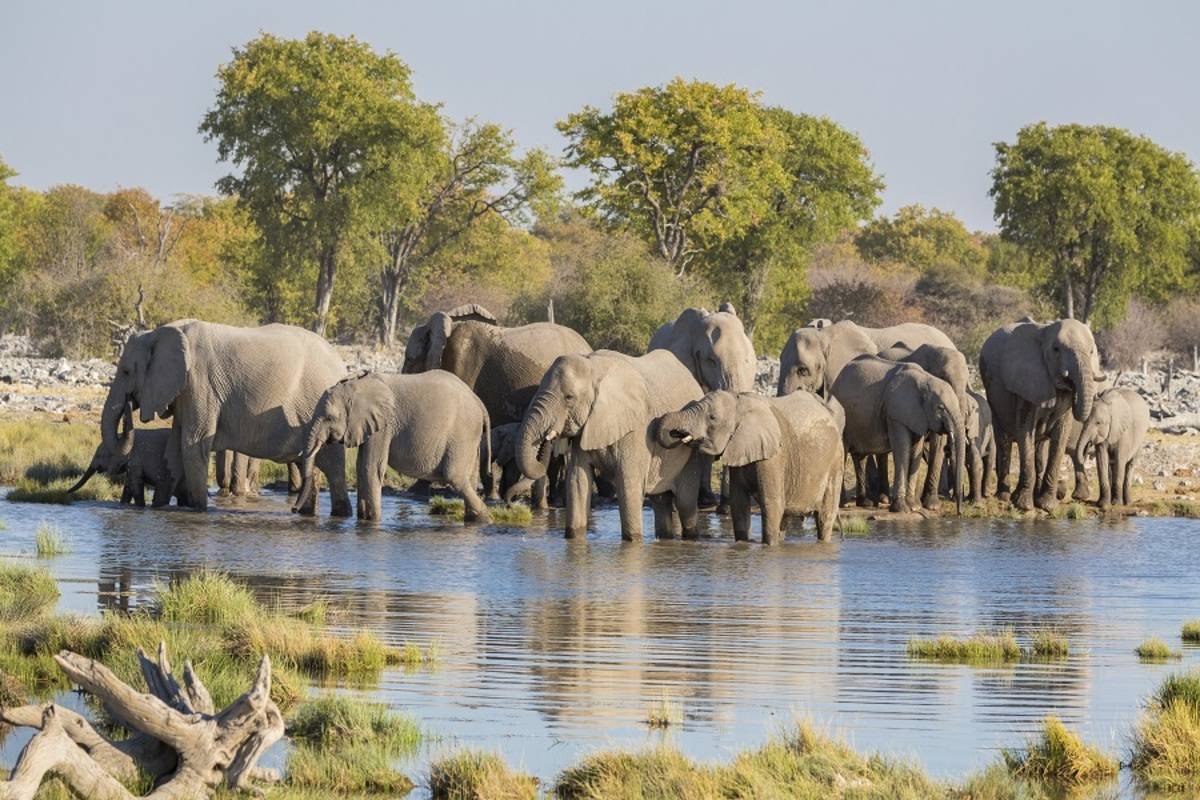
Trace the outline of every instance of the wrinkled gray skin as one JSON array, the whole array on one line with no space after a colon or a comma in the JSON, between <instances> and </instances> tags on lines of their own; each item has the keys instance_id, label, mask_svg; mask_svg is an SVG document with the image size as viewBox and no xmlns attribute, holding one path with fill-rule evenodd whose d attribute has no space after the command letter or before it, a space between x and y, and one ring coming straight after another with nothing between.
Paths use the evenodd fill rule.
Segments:
<instances>
[{"instance_id":1,"label":"wrinkled gray skin","mask_svg":"<svg viewBox=\"0 0 1200 800\"><path fill-rule=\"evenodd\" d=\"M657 537L675 537L681 527L686 537L695 537L700 467L689 448L664 449L653 436L657 418L703 396L698 383L671 353L659 349L637 358L601 349L586 356L572 355L558 357L545 375L523 419L518 439L518 463L523 475L536 479L545 475L551 449L556 439L568 440L565 504L565 525L567 538L586 534L594 471L614 484L619 505L622 538L629 542L642 537L642 508L645 495L652 495Z\"/></svg>"},{"instance_id":2,"label":"wrinkled gray skin","mask_svg":"<svg viewBox=\"0 0 1200 800\"><path fill-rule=\"evenodd\" d=\"M1036 506L1048 511L1057 507L1058 471L1069 440L1068 415L1081 422L1089 417L1098 385L1107 379L1101 370L1094 339L1088 326L1076 320L1068 319L1042 324L1028 322L1009 324L997 330L985 341L980 356L980 372L990 408L997 441L998 498L1009 499L1008 475L1012 441L1019 449L1019 481L1011 499L1014 506L1025 511ZM1044 471L1037 470L1038 449L1046 447Z\"/></svg>"},{"instance_id":3,"label":"wrinkled gray skin","mask_svg":"<svg viewBox=\"0 0 1200 800\"><path fill-rule=\"evenodd\" d=\"M478 395L487 409L493 426L520 421L545 372L559 355L590 353L592 348L582 336L570 328L545 321L513 328L501 327L488 310L474 303L445 312L434 313L427 323L414 328L406 344L403 372L414 374L433 369L443 369L456 375Z\"/></svg>"},{"instance_id":4,"label":"wrinkled gray skin","mask_svg":"<svg viewBox=\"0 0 1200 800\"><path fill-rule=\"evenodd\" d=\"M844 456L841 428L835 416L836 407L805 391L768 399L754 393L735 394L719 390L660 418L656 437L661 446L668 448L685 444L703 454L720 458L729 467L730 507L735 540L749 540L752 497L761 507L762 544L780 543L784 538L783 516L814 513L819 540L830 540L840 501Z\"/></svg>"},{"instance_id":5,"label":"wrinkled gray skin","mask_svg":"<svg viewBox=\"0 0 1200 800\"><path fill-rule=\"evenodd\" d=\"M1081 462L1085 459L1088 449L1093 449L1096 457L1099 486L1099 506L1105 510L1113 504L1128 505L1132 503L1131 486L1132 468L1144 442L1150 423L1149 406L1135 390L1112 388L1103 392L1095 399L1091 413L1082 426L1075 452L1076 459Z\"/></svg>"},{"instance_id":6,"label":"wrinkled gray skin","mask_svg":"<svg viewBox=\"0 0 1200 800\"><path fill-rule=\"evenodd\" d=\"M459 378L440 369L417 375L389 375L366 373L343 379L326 391L317 405L308 428L304 450L304 485L295 504L298 510L313 490L312 463L324 446L332 445L357 447L357 515L360 520L379 520L383 481L389 466L402 474L423 480L448 484L464 497L466 521L489 522L487 509L475 488L480 471L481 445L486 448L482 456L490 461L490 423L482 403Z\"/></svg>"},{"instance_id":7,"label":"wrinkled gray skin","mask_svg":"<svg viewBox=\"0 0 1200 800\"><path fill-rule=\"evenodd\" d=\"M897 363L874 356L861 356L846 366L830 389L846 411L844 446L854 462L859 505L867 505L865 462L867 456L891 453L895 467L891 496L891 511L908 511L915 502L911 497L921 441L931 434L948 434L955 453L953 468L954 486L962 487L966 440L965 423L951 385L913 364ZM961 512L961 487L955 494L957 508Z\"/></svg>"},{"instance_id":8,"label":"wrinkled gray skin","mask_svg":"<svg viewBox=\"0 0 1200 800\"><path fill-rule=\"evenodd\" d=\"M257 495L259 491L260 460L248 457L230 450L218 450L215 456L215 471L219 496L244 496Z\"/></svg>"},{"instance_id":9,"label":"wrinkled gray skin","mask_svg":"<svg viewBox=\"0 0 1200 800\"><path fill-rule=\"evenodd\" d=\"M877 353L878 349L862 328L847 320L832 325L826 320L816 320L806 327L795 330L780 353L780 372L777 387L777 395L782 396L803 390L825 397L829 396L829 389L845 365L860 355Z\"/></svg>"},{"instance_id":10,"label":"wrinkled gray skin","mask_svg":"<svg viewBox=\"0 0 1200 800\"><path fill-rule=\"evenodd\" d=\"M171 473L181 475L190 507L202 510L207 508L208 469L212 450L227 449L283 463L296 461L303 451L306 425L323 391L345 375L345 365L325 339L301 328L283 325L244 328L184 319L132 337L124 348L102 412L101 428L104 443L115 447L119 436L118 423L125 409L139 409L143 423L157 417L171 418L180 442L180 467ZM344 473L344 449L339 446L325 449L317 464L329 481L333 515L346 516L351 511ZM305 512L315 513L315 492Z\"/></svg>"},{"instance_id":11,"label":"wrinkled gray skin","mask_svg":"<svg viewBox=\"0 0 1200 800\"><path fill-rule=\"evenodd\" d=\"M955 347L953 341L938 328L924 323L904 323L897 325L880 328L859 327L870 338L879 350L884 350L900 343L910 349L915 349L923 345L951 348Z\"/></svg>"},{"instance_id":12,"label":"wrinkled gray skin","mask_svg":"<svg viewBox=\"0 0 1200 800\"><path fill-rule=\"evenodd\" d=\"M970 488L967 500L973 503L981 503L983 499L989 496L990 488L989 484L990 476L995 472L996 446L990 410L984 395L969 389L967 395L968 412L966 425L968 458L967 465Z\"/></svg>"},{"instance_id":13,"label":"wrinkled gray skin","mask_svg":"<svg viewBox=\"0 0 1200 800\"><path fill-rule=\"evenodd\" d=\"M955 348L928 344L924 344L912 349L898 344L880 351L879 357L898 362L916 364L930 374L947 382L956 396L961 414L965 420L968 414L968 397L969 373L965 356ZM925 457L928 467L922 502L926 508L936 508L938 485L942 474L943 458L947 443L943 436L931 437L926 448Z\"/></svg>"},{"instance_id":14,"label":"wrinkled gray skin","mask_svg":"<svg viewBox=\"0 0 1200 800\"><path fill-rule=\"evenodd\" d=\"M139 507L145 507L145 487L149 484L154 490L153 507L159 507L169 504L179 482L173 477L168 464L168 449L171 445L172 431L168 428L134 430L130 419L128 426L120 437L118 450L111 450L102 442L98 445L91 462L80 479L67 492L74 493L84 486L93 475L104 472L112 481L123 477L122 505L132 503Z\"/></svg>"},{"instance_id":15,"label":"wrinkled gray skin","mask_svg":"<svg viewBox=\"0 0 1200 800\"><path fill-rule=\"evenodd\" d=\"M717 312L710 312L702 308L686 308L674 322L665 323L652 335L647 350L664 349L672 352L691 373L704 391L726 390L737 393L753 391L757 363L753 345L732 303L722 303ZM705 457L706 464L702 466L701 495L702 504L708 507L716 501L711 486L712 459Z\"/></svg>"},{"instance_id":16,"label":"wrinkled gray skin","mask_svg":"<svg viewBox=\"0 0 1200 800\"><path fill-rule=\"evenodd\" d=\"M552 458L548 475L537 480L532 480L522 475L517 462L517 446L520 423L508 423L491 428L491 463L485 466L484 461L488 454L481 455L482 479L486 496L490 499L503 499L510 503L524 494L529 494L531 507L544 509L549 506L549 487L554 485L559 466L563 460L561 456Z\"/></svg>"}]
</instances>

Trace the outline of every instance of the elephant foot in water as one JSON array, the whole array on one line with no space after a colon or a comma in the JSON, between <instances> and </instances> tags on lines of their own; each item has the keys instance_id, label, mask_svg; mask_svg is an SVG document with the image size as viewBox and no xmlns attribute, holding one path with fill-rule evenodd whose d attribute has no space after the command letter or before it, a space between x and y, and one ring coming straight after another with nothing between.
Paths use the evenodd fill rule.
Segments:
<instances>
[{"instance_id":1,"label":"elephant foot in water","mask_svg":"<svg viewBox=\"0 0 1200 800\"><path fill-rule=\"evenodd\" d=\"M1039 492L1036 499L1036 507L1047 512L1052 512L1057 507L1059 499L1057 493L1054 489L1049 489L1051 490Z\"/></svg>"},{"instance_id":2,"label":"elephant foot in water","mask_svg":"<svg viewBox=\"0 0 1200 800\"><path fill-rule=\"evenodd\" d=\"M939 495L935 492L934 493L924 495L921 500L921 506L926 510L935 512L940 511L941 505L941 500Z\"/></svg>"}]
</instances>

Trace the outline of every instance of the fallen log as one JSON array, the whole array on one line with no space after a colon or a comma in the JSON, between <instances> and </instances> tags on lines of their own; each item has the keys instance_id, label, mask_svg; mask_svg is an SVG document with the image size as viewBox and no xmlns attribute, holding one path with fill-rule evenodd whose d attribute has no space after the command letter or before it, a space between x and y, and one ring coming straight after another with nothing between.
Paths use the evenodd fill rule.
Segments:
<instances>
[{"instance_id":1,"label":"fallen log","mask_svg":"<svg viewBox=\"0 0 1200 800\"><path fill-rule=\"evenodd\" d=\"M114 741L102 735L80 714L52 703L0 709L0 720L12 725L39 729L22 751L8 781L0 782L0 800L31 800L47 775L57 775L77 796L102 800L128 800L135 797L123 783L143 772L154 779L154 789L144 797L165 800L211 796L222 785L234 790L262 791L255 783L280 780L276 772L257 768L259 756L284 735L284 722L278 708L270 698L271 670L270 659L264 655L252 687L223 711L216 712L210 695L189 662L185 662L181 681L173 674L163 642L154 660L138 649L138 659L149 693L141 693L120 680L104 665L69 651L61 651L54 659L72 682L101 701L115 721L135 734L129 739Z\"/></svg>"}]
</instances>

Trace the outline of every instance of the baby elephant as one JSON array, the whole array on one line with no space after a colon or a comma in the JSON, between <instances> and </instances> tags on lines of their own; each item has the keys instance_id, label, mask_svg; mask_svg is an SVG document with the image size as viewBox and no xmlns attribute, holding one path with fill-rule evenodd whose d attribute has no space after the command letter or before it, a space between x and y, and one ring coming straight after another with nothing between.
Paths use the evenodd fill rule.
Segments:
<instances>
[{"instance_id":1,"label":"baby elephant","mask_svg":"<svg viewBox=\"0 0 1200 800\"><path fill-rule=\"evenodd\" d=\"M1133 464L1141 448L1150 424L1149 408L1144 399L1135 391L1123 388L1110 388L1096 397L1089 417L1084 421L1074 455L1078 463L1083 463L1087 449L1094 446L1100 490L1099 506L1107 510L1113 501L1120 505L1129 505L1132 501L1130 488Z\"/></svg>"},{"instance_id":2,"label":"baby elephant","mask_svg":"<svg viewBox=\"0 0 1200 800\"><path fill-rule=\"evenodd\" d=\"M119 437L115 451L103 443L99 444L84 475L67 492L72 493L83 487L96 472L106 473L112 480L123 475L124 485L120 502L124 504L133 503L139 507L145 507L145 485L154 487L153 507L168 505L179 481L171 476L167 463L167 454L172 432L170 428L160 428L133 430L131 426Z\"/></svg>"},{"instance_id":3,"label":"baby elephant","mask_svg":"<svg viewBox=\"0 0 1200 800\"><path fill-rule=\"evenodd\" d=\"M783 515L814 513L819 540L826 541L831 537L841 496L844 456L841 425L838 418L839 408L804 390L772 399L753 393L734 394L727 391L715 391L659 419L657 438L664 448L686 443L705 455L718 456L729 468L730 510L736 540L748 540L751 521L751 497L757 500L761 509L762 542L769 545L783 540Z\"/></svg>"},{"instance_id":4,"label":"baby elephant","mask_svg":"<svg viewBox=\"0 0 1200 800\"><path fill-rule=\"evenodd\" d=\"M966 426L969 487L968 500L973 503L979 503L989 495L989 478L995 470L996 446L990 408L985 397L981 394L969 389L967 393L967 415Z\"/></svg>"},{"instance_id":5,"label":"baby elephant","mask_svg":"<svg viewBox=\"0 0 1200 800\"><path fill-rule=\"evenodd\" d=\"M465 498L466 521L490 521L487 509L476 490L476 482L480 474L481 442L487 441L490 450L490 421L481 400L456 376L440 369L417 374L378 374L365 372L342 380L324 393L309 424L304 452L303 485L293 510L301 510L316 488L313 468L318 451L329 442L357 448L357 517L374 521L380 518L382 486L388 466L409 477L448 484Z\"/></svg>"}]
</instances>

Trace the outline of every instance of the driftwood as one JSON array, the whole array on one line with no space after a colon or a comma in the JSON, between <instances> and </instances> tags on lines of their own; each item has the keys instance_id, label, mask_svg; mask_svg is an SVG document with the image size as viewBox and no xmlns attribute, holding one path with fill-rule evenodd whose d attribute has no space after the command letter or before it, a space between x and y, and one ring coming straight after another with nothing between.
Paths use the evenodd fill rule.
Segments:
<instances>
[{"instance_id":1,"label":"driftwood","mask_svg":"<svg viewBox=\"0 0 1200 800\"><path fill-rule=\"evenodd\" d=\"M139 649L138 658L149 693L136 692L100 663L68 651L61 651L54 659L73 682L103 702L112 717L136 735L126 740L112 741L102 735L82 715L52 703L0 709L0 720L9 724L39 729L22 751L8 781L0 783L0 800L31 800L48 773L59 776L77 796L99 800L126 800L135 797L121 782L144 772L154 778L154 789L145 797L166 800L211 796L221 784L235 790L258 791L253 783L280 780L277 772L256 767L261 754L284 735L283 717L270 697L271 673L270 660L264 655L252 688L225 709L216 713L211 697L188 661L184 665L181 684L172 672L164 644L160 644L155 661Z\"/></svg>"}]
</instances>

